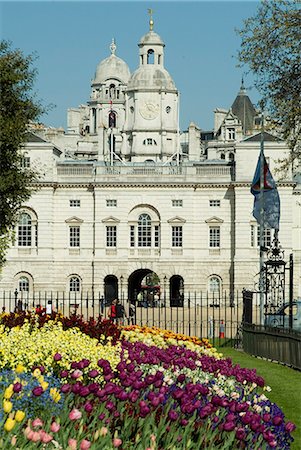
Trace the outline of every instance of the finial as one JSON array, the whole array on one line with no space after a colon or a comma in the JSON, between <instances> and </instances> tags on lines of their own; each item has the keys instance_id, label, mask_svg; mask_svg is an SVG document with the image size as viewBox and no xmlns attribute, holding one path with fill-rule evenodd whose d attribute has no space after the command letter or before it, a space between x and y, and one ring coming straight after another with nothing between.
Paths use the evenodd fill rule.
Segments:
<instances>
[{"instance_id":1,"label":"finial","mask_svg":"<svg viewBox=\"0 0 301 450\"><path fill-rule=\"evenodd\" d=\"M153 28L154 22L152 17L153 13L153 9L148 9L148 13L150 16L149 24L150 28L150 31L153 31Z\"/></svg>"},{"instance_id":2,"label":"finial","mask_svg":"<svg viewBox=\"0 0 301 450\"><path fill-rule=\"evenodd\" d=\"M246 89L244 85L244 79L242 75L241 85L239 94L242 95L246 95Z\"/></svg>"},{"instance_id":3,"label":"finial","mask_svg":"<svg viewBox=\"0 0 301 450\"><path fill-rule=\"evenodd\" d=\"M110 45L110 50L112 55L115 55L116 48L117 48L115 43L115 39L113 38L112 37L112 41Z\"/></svg>"}]
</instances>

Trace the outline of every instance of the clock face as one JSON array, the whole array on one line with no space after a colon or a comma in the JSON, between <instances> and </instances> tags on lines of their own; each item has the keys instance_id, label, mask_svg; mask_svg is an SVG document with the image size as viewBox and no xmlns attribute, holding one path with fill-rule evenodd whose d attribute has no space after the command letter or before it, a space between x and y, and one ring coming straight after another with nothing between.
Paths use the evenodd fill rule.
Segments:
<instances>
[{"instance_id":1,"label":"clock face","mask_svg":"<svg viewBox=\"0 0 301 450\"><path fill-rule=\"evenodd\" d=\"M139 111L141 115L144 119L151 120L156 118L159 112L159 105L149 101L147 101L140 107Z\"/></svg>"}]
</instances>

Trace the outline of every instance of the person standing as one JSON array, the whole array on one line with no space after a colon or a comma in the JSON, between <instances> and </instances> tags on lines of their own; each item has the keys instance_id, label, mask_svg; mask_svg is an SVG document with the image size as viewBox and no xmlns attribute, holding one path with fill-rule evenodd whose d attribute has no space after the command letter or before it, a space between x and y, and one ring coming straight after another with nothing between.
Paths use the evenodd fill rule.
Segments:
<instances>
[{"instance_id":1,"label":"person standing","mask_svg":"<svg viewBox=\"0 0 301 450\"><path fill-rule=\"evenodd\" d=\"M109 319L113 322L116 322L117 320L117 299L114 299L111 304L109 308L108 315Z\"/></svg>"}]
</instances>

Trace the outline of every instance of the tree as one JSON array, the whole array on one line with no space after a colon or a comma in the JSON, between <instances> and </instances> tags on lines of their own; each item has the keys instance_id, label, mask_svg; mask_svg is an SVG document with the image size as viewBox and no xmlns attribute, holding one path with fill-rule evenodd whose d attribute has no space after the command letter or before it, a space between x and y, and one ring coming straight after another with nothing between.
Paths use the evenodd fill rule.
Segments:
<instances>
[{"instance_id":1,"label":"tree","mask_svg":"<svg viewBox=\"0 0 301 450\"><path fill-rule=\"evenodd\" d=\"M44 110L32 91L37 71L32 66L34 59L33 55L25 56L20 49L11 49L11 43L1 40L0 45L0 265L4 263L6 250L9 246L18 215L18 211L21 206L32 195L33 183L37 180L38 174L32 169L22 167L22 145L25 141L29 123L36 120Z\"/></svg>"},{"instance_id":2,"label":"tree","mask_svg":"<svg viewBox=\"0 0 301 450\"><path fill-rule=\"evenodd\" d=\"M246 64L255 75L255 84L262 97L262 108L266 108L271 116L275 126L280 127L284 138L287 142L290 150L290 155L288 159L282 161L279 170L287 170L290 166L294 169L301 166L301 56L300 48L301 38L301 15L300 2L285 0L263 0L254 16L244 21L244 28L238 31L242 39L238 59L242 64Z\"/></svg>"}]
</instances>

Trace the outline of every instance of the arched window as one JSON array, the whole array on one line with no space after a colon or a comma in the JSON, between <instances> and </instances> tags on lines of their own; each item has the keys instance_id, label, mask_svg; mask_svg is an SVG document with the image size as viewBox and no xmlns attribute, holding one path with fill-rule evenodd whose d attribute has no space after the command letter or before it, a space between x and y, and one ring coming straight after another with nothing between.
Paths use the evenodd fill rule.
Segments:
<instances>
[{"instance_id":1,"label":"arched window","mask_svg":"<svg viewBox=\"0 0 301 450\"><path fill-rule=\"evenodd\" d=\"M22 292L29 292L29 279L27 277L23 276L19 279L19 291Z\"/></svg>"},{"instance_id":2,"label":"arched window","mask_svg":"<svg viewBox=\"0 0 301 450\"><path fill-rule=\"evenodd\" d=\"M221 282L220 278L216 276L211 276L209 280L209 289L210 293L217 294L219 294L221 289Z\"/></svg>"},{"instance_id":3,"label":"arched window","mask_svg":"<svg viewBox=\"0 0 301 450\"><path fill-rule=\"evenodd\" d=\"M18 224L18 246L23 247L28 247L37 246L37 221L35 216L28 211L22 211L20 214Z\"/></svg>"},{"instance_id":4,"label":"arched window","mask_svg":"<svg viewBox=\"0 0 301 450\"><path fill-rule=\"evenodd\" d=\"M72 276L69 281L69 291L72 292L80 292L80 281L79 277L75 276Z\"/></svg>"},{"instance_id":5,"label":"arched window","mask_svg":"<svg viewBox=\"0 0 301 450\"><path fill-rule=\"evenodd\" d=\"M220 156L222 160L225 160L225 154L223 153L222 152Z\"/></svg>"},{"instance_id":6,"label":"arched window","mask_svg":"<svg viewBox=\"0 0 301 450\"><path fill-rule=\"evenodd\" d=\"M109 128L115 128L116 126L116 113L114 111L110 111L108 118L108 122Z\"/></svg>"},{"instance_id":7,"label":"arched window","mask_svg":"<svg viewBox=\"0 0 301 450\"><path fill-rule=\"evenodd\" d=\"M147 56L147 64L154 64L154 52L151 48L149 51L148 49Z\"/></svg>"},{"instance_id":8,"label":"arched window","mask_svg":"<svg viewBox=\"0 0 301 450\"><path fill-rule=\"evenodd\" d=\"M143 144L144 145L157 145L157 144L156 140L151 138L146 138L148 139L144 139Z\"/></svg>"},{"instance_id":9,"label":"arched window","mask_svg":"<svg viewBox=\"0 0 301 450\"><path fill-rule=\"evenodd\" d=\"M141 247L150 247L151 245L151 217L147 214L142 214L139 216L138 223L138 246Z\"/></svg>"},{"instance_id":10,"label":"arched window","mask_svg":"<svg viewBox=\"0 0 301 450\"><path fill-rule=\"evenodd\" d=\"M234 161L234 153L230 152L232 153L229 153L229 161Z\"/></svg>"},{"instance_id":11,"label":"arched window","mask_svg":"<svg viewBox=\"0 0 301 450\"><path fill-rule=\"evenodd\" d=\"M114 84L110 84L109 91L109 95L111 99L114 99L115 97L115 86Z\"/></svg>"}]
</instances>

